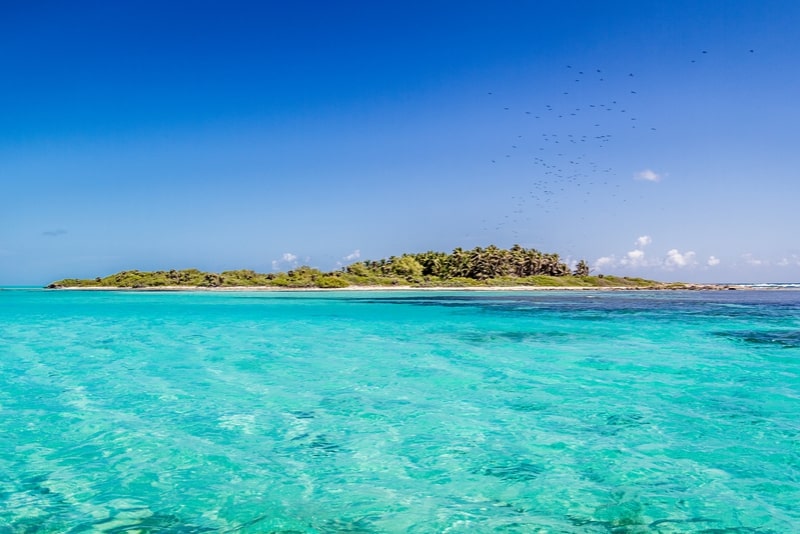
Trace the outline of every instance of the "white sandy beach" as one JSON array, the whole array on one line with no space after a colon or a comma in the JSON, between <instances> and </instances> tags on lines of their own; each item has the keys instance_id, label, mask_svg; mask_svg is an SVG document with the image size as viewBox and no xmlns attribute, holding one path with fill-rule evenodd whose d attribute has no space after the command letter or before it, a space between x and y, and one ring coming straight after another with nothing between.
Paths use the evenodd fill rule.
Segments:
<instances>
[{"instance_id":1,"label":"white sandy beach","mask_svg":"<svg viewBox=\"0 0 800 534\"><path fill-rule=\"evenodd\" d=\"M516 292L547 291L664 291L687 290L713 290L754 289L748 286L713 284L683 284L676 287L637 287L615 286L602 287L562 286L493 286L459 287L436 286L432 287L422 287L402 285L394 286L350 286L342 288L319 288L311 287L307 288L259 286L213 287L189 286L167 286L134 288L130 287L62 287L54 289L76 291L124 291L147 292L363 292L372 291L376 292L393 291L452 292L495 292L512 291Z\"/></svg>"}]
</instances>

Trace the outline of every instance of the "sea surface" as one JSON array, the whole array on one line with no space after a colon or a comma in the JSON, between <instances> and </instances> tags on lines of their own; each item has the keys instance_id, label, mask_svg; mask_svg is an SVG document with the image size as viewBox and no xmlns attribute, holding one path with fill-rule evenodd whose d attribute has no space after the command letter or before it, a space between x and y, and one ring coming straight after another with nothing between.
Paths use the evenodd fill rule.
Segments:
<instances>
[{"instance_id":1,"label":"sea surface","mask_svg":"<svg viewBox=\"0 0 800 534\"><path fill-rule=\"evenodd\" d=\"M800 531L800 290L674 291L192 293L54 291L0 290L0 533L201 533L485 532L554 533L791 533Z\"/></svg>"}]
</instances>

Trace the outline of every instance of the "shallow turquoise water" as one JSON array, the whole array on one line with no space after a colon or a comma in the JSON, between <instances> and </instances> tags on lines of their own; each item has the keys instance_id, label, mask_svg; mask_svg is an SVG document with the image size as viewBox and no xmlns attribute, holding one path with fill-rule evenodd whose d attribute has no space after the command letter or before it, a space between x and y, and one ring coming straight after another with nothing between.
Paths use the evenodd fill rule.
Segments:
<instances>
[{"instance_id":1,"label":"shallow turquoise water","mask_svg":"<svg viewBox=\"0 0 800 534\"><path fill-rule=\"evenodd\" d=\"M472 293L127 293L0 290L0 533L11 532L757 532L800 532L800 291Z\"/></svg>"}]
</instances>

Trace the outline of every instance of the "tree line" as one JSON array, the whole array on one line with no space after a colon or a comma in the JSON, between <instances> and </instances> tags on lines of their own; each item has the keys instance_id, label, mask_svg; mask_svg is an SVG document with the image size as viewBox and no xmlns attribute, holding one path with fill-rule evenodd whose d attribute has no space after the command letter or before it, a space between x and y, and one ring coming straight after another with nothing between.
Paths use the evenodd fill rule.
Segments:
<instances>
[{"instance_id":1,"label":"tree line","mask_svg":"<svg viewBox=\"0 0 800 534\"><path fill-rule=\"evenodd\" d=\"M171 287L265 287L304 288L309 287L340 288L352 285L375 286L409 285L414 286L435 286L439 284L449 287L511 284L534 285L606 285L613 280L589 276L590 268L585 260L579 261L573 271L557 254L546 253L516 245L506 250L493 245L466 250L458 247L450 253L430 251L418 253L408 253L383 259L359 261L332 272L324 272L310 266L298 266L286 272L260 273L247 269L210 273L195 269L147 271L130 270L92 279L66 279L50 284L49 288L72 287L146 288ZM625 281L615 280L616 285L627 285Z\"/></svg>"},{"instance_id":2,"label":"tree line","mask_svg":"<svg viewBox=\"0 0 800 534\"><path fill-rule=\"evenodd\" d=\"M509 249L503 249L493 245L465 250L458 247L450 253L431 251L394 256L376 261L368 260L355 263L345 267L345 272L359 276L376 275L394 275L410 277L429 277L442 279L463 278L479 280L507 277L526 277L542 275L553 276L566 276L572 274L576 276L588 276L590 271L588 263L584 260L580 260L573 271L560 258L558 254L541 252L535 249L528 249L516 244Z\"/></svg>"}]
</instances>

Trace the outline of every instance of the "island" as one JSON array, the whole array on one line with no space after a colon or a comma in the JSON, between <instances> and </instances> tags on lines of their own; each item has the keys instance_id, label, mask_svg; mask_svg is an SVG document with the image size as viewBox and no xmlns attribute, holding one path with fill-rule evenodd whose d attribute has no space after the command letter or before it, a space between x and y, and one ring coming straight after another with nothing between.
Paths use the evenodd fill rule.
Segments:
<instances>
[{"instance_id":1,"label":"island","mask_svg":"<svg viewBox=\"0 0 800 534\"><path fill-rule=\"evenodd\" d=\"M589 264L583 259L572 269L555 253L546 253L516 245L507 250L492 245L468 250L457 248L450 253L430 251L419 253L408 253L378 260L357 261L336 271L326 272L305 265L285 272L261 273L246 269L211 273L195 269L146 271L128 270L107 276L90 279L63 279L47 285L47 289L143 289L166 290L197 289L334 289L357 288L396 288L429 289L485 288L622 289L732 289L727 286L678 283L665 283L641 278L591 274Z\"/></svg>"}]
</instances>

